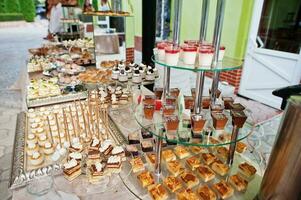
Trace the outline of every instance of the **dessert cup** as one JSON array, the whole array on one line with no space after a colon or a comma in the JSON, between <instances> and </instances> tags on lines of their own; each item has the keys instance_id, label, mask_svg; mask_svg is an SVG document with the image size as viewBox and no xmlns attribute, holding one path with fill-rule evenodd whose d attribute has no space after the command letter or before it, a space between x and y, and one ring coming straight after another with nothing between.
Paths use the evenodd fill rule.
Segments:
<instances>
[{"instance_id":1,"label":"dessert cup","mask_svg":"<svg viewBox=\"0 0 301 200\"><path fill-rule=\"evenodd\" d=\"M185 64L192 65L195 63L197 52L197 47L195 46L186 45L182 46L182 53L183 61Z\"/></svg>"},{"instance_id":2,"label":"dessert cup","mask_svg":"<svg viewBox=\"0 0 301 200\"><path fill-rule=\"evenodd\" d=\"M199 66L210 66L212 62L214 51L213 49L205 49L201 47L199 50Z\"/></svg>"},{"instance_id":3,"label":"dessert cup","mask_svg":"<svg viewBox=\"0 0 301 200\"><path fill-rule=\"evenodd\" d=\"M155 110L155 105L149 104L145 104L144 107L144 113L145 119L152 120L153 118L153 117Z\"/></svg>"},{"instance_id":4,"label":"dessert cup","mask_svg":"<svg viewBox=\"0 0 301 200\"><path fill-rule=\"evenodd\" d=\"M165 48L165 63L168 65L173 66L177 65L179 58L180 52L180 48L178 47L170 46Z\"/></svg>"}]
</instances>

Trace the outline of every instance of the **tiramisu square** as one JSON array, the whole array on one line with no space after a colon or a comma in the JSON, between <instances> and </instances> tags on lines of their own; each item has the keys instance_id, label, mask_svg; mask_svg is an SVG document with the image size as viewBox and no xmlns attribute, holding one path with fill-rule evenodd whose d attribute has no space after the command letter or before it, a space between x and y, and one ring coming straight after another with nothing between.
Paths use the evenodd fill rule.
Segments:
<instances>
[{"instance_id":1,"label":"tiramisu square","mask_svg":"<svg viewBox=\"0 0 301 200\"><path fill-rule=\"evenodd\" d=\"M197 174L201 177L204 182L207 182L215 178L215 174L208 166L202 165L200 166L196 169Z\"/></svg>"},{"instance_id":2,"label":"tiramisu square","mask_svg":"<svg viewBox=\"0 0 301 200\"><path fill-rule=\"evenodd\" d=\"M63 166L63 173L65 178L70 181L74 180L76 178L81 175L81 167L79 163L74 159L69 160L67 163L66 162Z\"/></svg>"},{"instance_id":3,"label":"tiramisu square","mask_svg":"<svg viewBox=\"0 0 301 200\"><path fill-rule=\"evenodd\" d=\"M152 174L148 171L143 171L145 172L140 173L137 177L143 188L147 187L154 184L155 182Z\"/></svg>"},{"instance_id":4,"label":"tiramisu square","mask_svg":"<svg viewBox=\"0 0 301 200\"><path fill-rule=\"evenodd\" d=\"M222 199L226 199L231 197L233 195L234 191L234 190L226 181L222 180L221 181L213 185L213 189L215 189L218 193Z\"/></svg>"},{"instance_id":5,"label":"tiramisu square","mask_svg":"<svg viewBox=\"0 0 301 200\"><path fill-rule=\"evenodd\" d=\"M143 152L149 152L153 151L153 144L151 140L143 140L141 143L141 147Z\"/></svg>"},{"instance_id":6,"label":"tiramisu square","mask_svg":"<svg viewBox=\"0 0 301 200\"><path fill-rule=\"evenodd\" d=\"M182 185L180 180L179 179L179 178L173 176L170 176L166 177L163 181L164 185L173 193L182 188Z\"/></svg>"},{"instance_id":7,"label":"tiramisu square","mask_svg":"<svg viewBox=\"0 0 301 200\"><path fill-rule=\"evenodd\" d=\"M192 188L197 185L199 184L199 179L191 172L185 172L180 175L180 176L182 180L187 186L188 188Z\"/></svg>"}]
</instances>

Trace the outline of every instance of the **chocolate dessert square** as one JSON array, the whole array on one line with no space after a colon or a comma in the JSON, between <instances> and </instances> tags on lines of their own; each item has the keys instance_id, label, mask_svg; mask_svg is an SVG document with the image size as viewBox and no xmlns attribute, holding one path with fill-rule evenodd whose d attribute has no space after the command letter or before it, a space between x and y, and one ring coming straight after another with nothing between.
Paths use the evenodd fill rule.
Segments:
<instances>
[{"instance_id":1,"label":"chocolate dessert square","mask_svg":"<svg viewBox=\"0 0 301 200\"><path fill-rule=\"evenodd\" d=\"M224 108L227 109L231 109L230 103L233 103L234 101L235 100L231 97L222 97L222 99L224 103Z\"/></svg>"},{"instance_id":2,"label":"chocolate dessert square","mask_svg":"<svg viewBox=\"0 0 301 200\"><path fill-rule=\"evenodd\" d=\"M231 110L240 111L246 110L245 109L245 108L242 104L238 103L229 103L229 106Z\"/></svg>"},{"instance_id":3,"label":"chocolate dessert square","mask_svg":"<svg viewBox=\"0 0 301 200\"><path fill-rule=\"evenodd\" d=\"M135 157L139 155L139 153L137 147L134 145L127 145L126 147L126 151L132 154L133 157Z\"/></svg>"},{"instance_id":4,"label":"chocolate dessert square","mask_svg":"<svg viewBox=\"0 0 301 200\"><path fill-rule=\"evenodd\" d=\"M143 140L141 143L141 147L143 152L149 152L153 151L153 144L151 140Z\"/></svg>"},{"instance_id":5,"label":"chocolate dessert square","mask_svg":"<svg viewBox=\"0 0 301 200\"><path fill-rule=\"evenodd\" d=\"M138 133L130 133L128 136L129 145L130 144L140 144L140 139Z\"/></svg>"},{"instance_id":6,"label":"chocolate dessert square","mask_svg":"<svg viewBox=\"0 0 301 200\"><path fill-rule=\"evenodd\" d=\"M151 138L153 138L153 136L151 132L143 128L141 130L141 134L144 139Z\"/></svg>"},{"instance_id":7,"label":"chocolate dessert square","mask_svg":"<svg viewBox=\"0 0 301 200\"><path fill-rule=\"evenodd\" d=\"M242 128L244 124L247 119L247 117L243 111L241 111L231 110L232 122L233 126L237 126L238 128Z\"/></svg>"}]
</instances>

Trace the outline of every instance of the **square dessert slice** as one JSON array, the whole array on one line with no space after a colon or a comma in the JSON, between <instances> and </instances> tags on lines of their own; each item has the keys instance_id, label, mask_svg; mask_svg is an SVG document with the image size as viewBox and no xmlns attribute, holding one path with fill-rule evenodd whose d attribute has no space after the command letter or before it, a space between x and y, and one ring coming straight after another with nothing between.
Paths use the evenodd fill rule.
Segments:
<instances>
[{"instance_id":1,"label":"square dessert slice","mask_svg":"<svg viewBox=\"0 0 301 200\"><path fill-rule=\"evenodd\" d=\"M149 152L153 151L153 144L151 140L143 140L141 143L141 147L143 152Z\"/></svg>"},{"instance_id":2,"label":"square dessert slice","mask_svg":"<svg viewBox=\"0 0 301 200\"><path fill-rule=\"evenodd\" d=\"M148 163L151 167L154 167L155 166L156 158L156 154L154 153L146 153L145 156L145 158Z\"/></svg>"},{"instance_id":3,"label":"square dessert slice","mask_svg":"<svg viewBox=\"0 0 301 200\"><path fill-rule=\"evenodd\" d=\"M95 183L99 182L102 177L103 177L104 173L105 165L101 164L103 163L97 162L93 164L89 167L89 171L90 173L88 175L89 182L94 183Z\"/></svg>"},{"instance_id":4,"label":"square dessert slice","mask_svg":"<svg viewBox=\"0 0 301 200\"><path fill-rule=\"evenodd\" d=\"M218 174L222 176L226 175L228 173L229 169L229 167L221 161L219 160L215 160L217 161L213 162L211 166L212 170L213 170Z\"/></svg>"},{"instance_id":5,"label":"square dessert slice","mask_svg":"<svg viewBox=\"0 0 301 200\"><path fill-rule=\"evenodd\" d=\"M177 193L177 200L199 200L199 198L195 192L194 192L190 189L184 189L186 190L181 190L181 191Z\"/></svg>"},{"instance_id":6,"label":"square dessert slice","mask_svg":"<svg viewBox=\"0 0 301 200\"><path fill-rule=\"evenodd\" d=\"M235 102L233 101L235 100L231 97L222 97L222 99L224 103L224 108L227 109L231 109L230 104L231 103Z\"/></svg>"},{"instance_id":7,"label":"square dessert slice","mask_svg":"<svg viewBox=\"0 0 301 200\"><path fill-rule=\"evenodd\" d=\"M183 167L179 161L175 160L174 161L170 161L166 163L167 170L174 176L177 176L184 172L185 168Z\"/></svg>"},{"instance_id":8,"label":"square dessert slice","mask_svg":"<svg viewBox=\"0 0 301 200\"><path fill-rule=\"evenodd\" d=\"M243 127L245 122L247 119L247 117L243 111L241 111L231 110L232 122L233 126L238 126L236 127L241 128Z\"/></svg>"},{"instance_id":9,"label":"square dessert slice","mask_svg":"<svg viewBox=\"0 0 301 200\"><path fill-rule=\"evenodd\" d=\"M246 108L241 104L239 103L229 103L229 106L231 110L242 111Z\"/></svg>"},{"instance_id":10,"label":"square dessert slice","mask_svg":"<svg viewBox=\"0 0 301 200\"><path fill-rule=\"evenodd\" d=\"M216 200L217 198L216 194L206 185L204 185L202 186L197 189L197 193L200 197L200 200Z\"/></svg>"},{"instance_id":11,"label":"square dessert slice","mask_svg":"<svg viewBox=\"0 0 301 200\"><path fill-rule=\"evenodd\" d=\"M207 153L207 149L203 147L195 146L190 146L189 148L192 153L194 154Z\"/></svg>"},{"instance_id":12,"label":"square dessert slice","mask_svg":"<svg viewBox=\"0 0 301 200\"><path fill-rule=\"evenodd\" d=\"M120 156L110 156L108 159L107 164L107 168L110 172L115 173L119 173L121 170L121 160Z\"/></svg>"},{"instance_id":13,"label":"square dessert slice","mask_svg":"<svg viewBox=\"0 0 301 200\"><path fill-rule=\"evenodd\" d=\"M92 140L88 148L92 150L98 150L100 146L100 141L96 138L92 139Z\"/></svg>"},{"instance_id":14,"label":"square dessert slice","mask_svg":"<svg viewBox=\"0 0 301 200\"><path fill-rule=\"evenodd\" d=\"M142 138L146 139L149 138L153 138L153 137L152 133L144 128L142 128L141 131Z\"/></svg>"},{"instance_id":15,"label":"square dessert slice","mask_svg":"<svg viewBox=\"0 0 301 200\"><path fill-rule=\"evenodd\" d=\"M129 145L130 144L140 144L140 139L138 133L130 133L128 136Z\"/></svg>"},{"instance_id":16,"label":"square dessert slice","mask_svg":"<svg viewBox=\"0 0 301 200\"><path fill-rule=\"evenodd\" d=\"M186 160L187 165L194 171L197 167L199 167L201 164L200 158L196 156L193 156L187 159Z\"/></svg>"},{"instance_id":17,"label":"square dessert slice","mask_svg":"<svg viewBox=\"0 0 301 200\"><path fill-rule=\"evenodd\" d=\"M132 169L134 173L145 170L144 164L141 158L142 157L136 157L138 158L133 158L130 162L130 163L132 167Z\"/></svg>"},{"instance_id":18,"label":"square dessert slice","mask_svg":"<svg viewBox=\"0 0 301 200\"><path fill-rule=\"evenodd\" d=\"M154 184L155 182L152 174L148 171L143 171L145 172L140 173L137 177L143 188L147 187Z\"/></svg>"},{"instance_id":19,"label":"square dessert slice","mask_svg":"<svg viewBox=\"0 0 301 200\"><path fill-rule=\"evenodd\" d=\"M74 159L69 160L67 163L66 162L63 166L63 172L64 176L68 181L72 181L73 180L79 176L81 175L81 168L80 163L79 163Z\"/></svg>"},{"instance_id":20,"label":"square dessert slice","mask_svg":"<svg viewBox=\"0 0 301 200\"><path fill-rule=\"evenodd\" d=\"M181 182L177 177L169 176L165 178L163 182L166 187L173 193L182 188L182 186Z\"/></svg>"},{"instance_id":21,"label":"square dessert slice","mask_svg":"<svg viewBox=\"0 0 301 200\"><path fill-rule=\"evenodd\" d=\"M176 160L176 156L175 155L171 149L165 149L167 150L163 150L162 153L162 157L165 162L170 162L168 161Z\"/></svg>"},{"instance_id":22,"label":"square dessert slice","mask_svg":"<svg viewBox=\"0 0 301 200\"><path fill-rule=\"evenodd\" d=\"M100 147L99 149L100 153L101 153L106 156L110 154L113 148L113 144L111 140L106 140L102 142Z\"/></svg>"},{"instance_id":23,"label":"square dessert slice","mask_svg":"<svg viewBox=\"0 0 301 200\"><path fill-rule=\"evenodd\" d=\"M148 191L153 200L166 200L168 198L168 194L164 187L160 184L154 184L156 185L152 185L148 187Z\"/></svg>"},{"instance_id":24,"label":"square dessert slice","mask_svg":"<svg viewBox=\"0 0 301 200\"><path fill-rule=\"evenodd\" d=\"M201 178L204 182L207 182L215 178L215 174L209 167L205 165L202 165L198 167L196 171L197 173Z\"/></svg>"},{"instance_id":25,"label":"square dessert slice","mask_svg":"<svg viewBox=\"0 0 301 200\"><path fill-rule=\"evenodd\" d=\"M212 118L213 122L213 125L216 130L223 130L227 123L228 119L224 114L220 113L212 112L214 113L211 113Z\"/></svg>"},{"instance_id":26,"label":"square dessert slice","mask_svg":"<svg viewBox=\"0 0 301 200\"><path fill-rule=\"evenodd\" d=\"M222 161L226 161L228 157L229 152L228 148L224 147L217 147L216 149L216 153L217 157L219 157Z\"/></svg>"},{"instance_id":27,"label":"square dessert slice","mask_svg":"<svg viewBox=\"0 0 301 200\"><path fill-rule=\"evenodd\" d=\"M180 176L182 180L187 186L188 188L192 188L197 185L199 184L199 179L191 172L185 172L180 175Z\"/></svg>"},{"instance_id":28,"label":"square dessert slice","mask_svg":"<svg viewBox=\"0 0 301 200\"><path fill-rule=\"evenodd\" d=\"M131 153L133 157L135 157L139 155L139 153L137 147L134 145L126 145L126 148L127 152Z\"/></svg>"},{"instance_id":29,"label":"square dessert slice","mask_svg":"<svg viewBox=\"0 0 301 200\"><path fill-rule=\"evenodd\" d=\"M239 172L246 177L250 179L251 178L255 175L257 171L255 167L250 164L247 163L247 162L243 162L245 163L241 163L238 167L239 167Z\"/></svg>"},{"instance_id":30,"label":"square dessert slice","mask_svg":"<svg viewBox=\"0 0 301 200\"><path fill-rule=\"evenodd\" d=\"M121 146L115 146L112 150L111 155L114 156L119 156L123 162L124 160L125 162L126 158L124 148Z\"/></svg>"},{"instance_id":31,"label":"square dessert slice","mask_svg":"<svg viewBox=\"0 0 301 200\"><path fill-rule=\"evenodd\" d=\"M211 153L203 153L202 152L201 157L203 160L205 164L209 165L215 161L217 159L215 155Z\"/></svg>"},{"instance_id":32,"label":"square dessert slice","mask_svg":"<svg viewBox=\"0 0 301 200\"><path fill-rule=\"evenodd\" d=\"M83 151L83 147L81 143L79 142L71 144L69 148L69 152L82 152Z\"/></svg>"},{"instance_id":33,"label":"square dessert slice","mask_svg":"<svg viewBox=\"0 0 301 200\"><path fill-rule=\"evenodd\" d=\"M221 181L213 185L214 190L215 189L222 199L226 199L232 196L234 192L234 190L226 181L222 180Z\"/></svg>"},{"instance_id":34,"label":"square dessert slice","mask_svg":"<svg viewBox=\"0 0 301 200\"><path fill-rule=\"evenodd\" d=\"M182 146L178 146L174 148L174 151L177 156L181 159L185 158L189 156L190 156L190 154L187 148L187 147Z\"/></svg>"},{"instance_id":35,"label":"square dessert slice","mask_svg":"<svg viewBox=\"0 0 301 200\"><path fill-rule=\"evenodd\" d=\"M88 149L88 159L93 161L101 159L100 158L100 152L97 148L96 150L94 149Z\"/></svg>"},{"instance_id":36,"label":"square dessert slice","mask_svg":"<svg viewBox=\"0 0 301 200\"><path fill-rule=\"evenodd\" d=\"M240 153L244 153L247 148L247 145L245 143L241 142L237 142L236 145L236 150L235 148L236 152Z\"/></svg>"},{"instance_id":37,"label":"square dessert slice","mask_svg":"<svg viewBox=\"0 0 301 200\"><path fill-rule=\"evenodd\" d=\"M233 175L229 177L229 182L238 192L242 192L246 191L248 185L248 181L247 181L243 178L237 174Z\"/></svg>"}]
</instances>

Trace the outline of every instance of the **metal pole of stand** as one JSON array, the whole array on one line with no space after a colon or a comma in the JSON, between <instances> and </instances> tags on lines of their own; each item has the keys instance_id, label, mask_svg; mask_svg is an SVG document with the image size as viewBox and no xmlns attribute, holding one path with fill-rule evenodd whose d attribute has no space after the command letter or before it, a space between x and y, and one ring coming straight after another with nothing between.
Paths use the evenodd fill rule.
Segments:
<instances>
[{"instance_id":1,"label":"metal pole of stand","mask_svg":"<svg viewBox=\"0 0 301 200\"><path fill-rule=\"evenodd\" d=\"M233 127L231 138L231 142L229 150L229 154L227 160L227 164L230 166L232 166L234 160L234 156L236 147L236 143L238 135L240 129L235 125Z\"/></svg>"},{"instance_id":2,"label":"metal pole of stand","mask_svg":"<svg viewBox=\"0 0 301 200\"><path fill-rule=\"evenodd\" d=\"M226 0L218 0L217 2L216 11L216 15L214 33L213 42L214 50L214 54L211 67L216 69L218 62L219 51L220 47L221 39L223 24L224 14L225 8L225 4ZM211 103L215 104L216 100L216 92L218 88L219 78L220 71L215 71L213 77L211 91Z\"/></svg>"},{"instance_id":3,"label":"metal pole of stand","mask_svg":"<svg viewBox=\"0 0 301 200\"><path fill-rule=\"evenodd\" d=\"M156 152L157 156L156 154L155 170L155 174L158 176L160 176L161 172L161 162L162 148L162 144L163 130L161 127L159 130L159 137L157 137L156 150Z\"/></svg>"},{"instance_id":4,"label":"metal pole of stand","mask_svg":"<svg viewBox=\"0 0 301 200\"><path fill-rule=\"evenodd\" d=\"M205 73L206 72L200 71L198 73L197 71L196 88L196 96L194 108L194 113L196 114L200 114L202 109L202 99L204 83ZM201 43L205 41L206 37L207 27L208 18L209 8L209 0L203 0L202 7L202 14L200 30L200 41Z\"/></svg>"}]
</instances>

